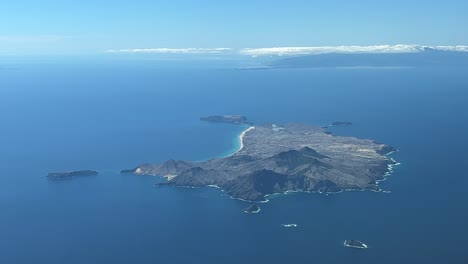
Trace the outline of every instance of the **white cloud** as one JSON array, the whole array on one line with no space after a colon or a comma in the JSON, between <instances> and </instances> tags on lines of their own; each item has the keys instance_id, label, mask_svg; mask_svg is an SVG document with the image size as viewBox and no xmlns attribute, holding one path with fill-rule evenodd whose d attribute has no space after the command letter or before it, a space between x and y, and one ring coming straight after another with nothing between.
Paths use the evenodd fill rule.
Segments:
<instances>
[{"instance_id":1,"label":"white cloud","mask_svg":"<svg viewBox=\"0 0 468 264\"><path fill-rule=\"evenodd\" d=\"M248 48L240 50L239 53L243 55L247 55L255 57L258 56L275 56L308 55L334 53L413 53L422 52L427 48L446 51L453 51L468 52L468 46L433 46L411 45L404 45L400 44L398 45L385 45L363 46L329 46L307 47L283 47L261 48Z\"/></svg>"},{"instance_id":2,"label":"white cloud","mask_svg":"<svg viewBox=\"0 0 468 264\"><path fill-rule=\"evenodd\" d=\"M232 51L232 49L228 48L142 48L140 49L128 49L112 50L108 50L105 52L112 53L146 53L167 54L216 54L228 52Z\"/></svg>"}]
</instances>

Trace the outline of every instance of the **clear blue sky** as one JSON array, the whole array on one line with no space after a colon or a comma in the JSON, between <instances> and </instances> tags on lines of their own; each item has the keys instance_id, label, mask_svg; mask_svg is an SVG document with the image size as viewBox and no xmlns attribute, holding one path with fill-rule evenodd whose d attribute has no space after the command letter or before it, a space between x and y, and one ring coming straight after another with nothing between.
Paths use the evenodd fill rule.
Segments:
<instances>
[{"instance_id":1,"label":"clear blue sky","mask_svg":"<svg viewBox=\"0 0 468 264\"><path fill-rule=\"evenodd\" d=\"M321 1L289 0L285 1L265 0L208 1L200 0L136 1L110 0L0 0L0 54L70 54L97 53L109 49L140 48L156 48L165 47L174 48L197 47L203 48L220 47L242 48L247 47L349 45L399 44L452 45L468 45L468 1L447 0L443 1L405 1L401 0L385 1L348 1L326 0Z\"/></svg>"}]
</instances>

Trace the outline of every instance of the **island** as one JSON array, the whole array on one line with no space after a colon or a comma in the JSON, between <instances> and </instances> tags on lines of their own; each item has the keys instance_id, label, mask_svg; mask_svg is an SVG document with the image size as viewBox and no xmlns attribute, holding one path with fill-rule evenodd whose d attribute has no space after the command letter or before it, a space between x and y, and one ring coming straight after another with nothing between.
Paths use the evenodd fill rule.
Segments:
<instances>
[{"instance_id":1,"label":"island","mask_svg":"<svg viewBox=\"0 0 468 264\"><path fill-rule=\"evenodd\" d=\"M352 122L346 121L334 121L336 122L332 122L331 126L348 126L352 125Z\"/></svg>"},{"instance_id":2,"label":"island","mask_svg":"<svg viewBox=\"0 0 468 264\"><path fill-rule=\"evenodd\" d=\"M260 212L260 210L259 206L255 205L251 205L245 209L244 210L245 213L254 214Z\"/></svg>"},{"instance_id":3,"label":"island","mask_svg":"<svg viewBox=\"0 0 468 264\"><path fill-rule=\"evenodd\" d=\"M244 131L241 136L240 149L230 156L202 161L169 160L161 164L146 163L122 172L144 175L162 176L167 180L156 185L162 186L199 187L213 186L223 189L229 197L249 201L266 202L269 195L280 193L297 192L337 193L343 191L361 190L380 191L379 182L389 175L392 167L396 162L387 155L396 149L387 145L373 140L339 136L329 133L325 128L303 124L294 124L280 125L270 124L251 126Z\"/></svg>"},{"instance_id":4,"label":"island","mask_svg":"<svg viewBox=\"0 0 468 264\"><path fill-rule=\"evenodd\" d=\"M219 115L217 116L211 116L201 117L200 120L205 121L218 123L222 123L241 124L250 124L252 123L248 122L246 117L241 115Z\"/></svg>"},{"instance_id":5,"label":"island","mask_svg":"<svg viewBox=\"0 0 468 264\"><path fill-rule=\"evenodd\" d=\"M78 176L91 176L98 175L98 173L97 171L89 170L77 170L79 171L74 171L56 172L52 172L47 175L48 178L56 180L57 179L61 179L70 178Z\"/></svg>"},{"instance_id":6,"label":"island","mask_svg":"<svg viewBox=\"0 0 468 264\"><path fill-rule=\"evenodd\" d=\"M362 242L358 240L345 240L344 242L344 246L347 247L362 249L367 249L368 247L367 245Z\"/></svg>"},{"instance_id":7,"label":"island","mask_svg":"<svg viewBox=\"0 0 468 264\"><path fill-rule=\"evenodd\" d=\"M131 169L125 169L120 171L121 174L130 174L134 173L137 169L138 168L135 168Z\"/></svg>"},{"instance_id":8,"label":"island","mask_svg":"<svg viewBox=\"0 0 468 264\"><path fill-rule=\"evenodd\" d=\"M370 52L335 52L318 54L289 56L279 56L278 59L274 59L265 65L266 66L274 69L297 68L328 68L381 67L464 67L468 66L468 52L460 51L452 51L444 50L433 47L413 45L411 48L417 52L387 52L383 53L379 52L374 53Z\"/></svg>"}]
</instances>

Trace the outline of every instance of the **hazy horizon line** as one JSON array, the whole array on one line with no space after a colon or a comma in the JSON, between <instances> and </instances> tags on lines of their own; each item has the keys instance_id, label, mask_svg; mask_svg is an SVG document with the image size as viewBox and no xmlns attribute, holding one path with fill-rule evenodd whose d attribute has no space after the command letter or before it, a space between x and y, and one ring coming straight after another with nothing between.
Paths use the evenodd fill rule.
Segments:
<instances>
[{"instance_id":1,"label":"hazy horizon line","mask_svg":"<svg viewBox=\"0 0 468 264\"><path fill-rule=\"evenodd\" d=\"M242 55L255 57L260 56L277 56L300 55L309 55L335 53L414 53L423 52L429 50L449 51L458 52L468 52L468 45L428 45L406 44L398 44L394 45L352 45L330 46L293 46L254 48L211 48L144 48L122 49L111 49L103 51L106 53L136 53L159 54L220 54Z\"/></svg>"}]
</instances>

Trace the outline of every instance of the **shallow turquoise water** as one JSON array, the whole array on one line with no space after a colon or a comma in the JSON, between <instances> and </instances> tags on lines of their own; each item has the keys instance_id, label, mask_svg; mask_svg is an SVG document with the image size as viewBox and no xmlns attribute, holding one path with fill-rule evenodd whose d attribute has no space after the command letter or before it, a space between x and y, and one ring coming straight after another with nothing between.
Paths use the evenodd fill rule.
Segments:
<instances>
[{"instance_id":1,"label":"shallow turquoise water","mask_svg":"<svg viewBox=\"0 0 468 264\"><path fill-rule=\"evenodd\" d=\"M466 176L468 120L468 80L464 69L349 69L262 70L250 71L203 69L157 69L146 64L129 66L85 65L24 65L0 70L0 118L2 122L0 142L0 263L187 263L234 263L245 262L268 263L358 263L466 263L467 223L468 181ZM156 177L119 174L120 169L130 168L143 162L161 162L170 158L200 160L226 155L239 147L238 136L245 127L200 122L198 117L211 114L244 114L254 122L301 122L322 125L338 120L352 121L354 126L333 128L336 134L370 138L393 145L400 150L392 156L402 164L381 186L392 193L348 192L332 195L295 193L271 197L258 215L247 215L241 211L248 203L231 199L215 188L157 188L152 185L162 180ZM44 177L50 170L95 169L102 173L98 176L49 183ZM342 246L344 239L360 239L369 245L369 250L353 250ZM298 223L298 228L285 228L280 225Z\"/></svg>"}]
</instances>

